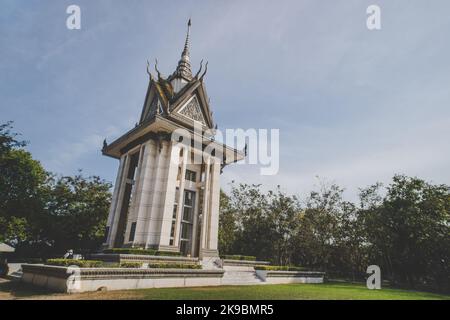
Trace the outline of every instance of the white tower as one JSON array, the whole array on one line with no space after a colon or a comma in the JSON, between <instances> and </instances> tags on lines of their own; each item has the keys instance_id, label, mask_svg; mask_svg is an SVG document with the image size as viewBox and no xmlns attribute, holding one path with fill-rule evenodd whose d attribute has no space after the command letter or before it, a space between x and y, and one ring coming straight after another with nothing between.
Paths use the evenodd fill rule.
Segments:
<instances>
[{"instance_id":1,"label":"white tower","mask_svg":"<svg viewBox=\"0 0 450 320\"><path fill-rule=\"evenodd\" d=\"M222 168L227 164L241 159L245 156L236 150L216 142L211 142L214 124L203 80L206 70L200 75L202 66L194 77L191 70L189 47L189 40L191 23L189 19L185 46L175 72L167 78L162 77L155 63L158 75L155 79L147 69L150 80L140 120L137 126L108 145L104 142L103 154L120 160L119 167L107 223L107 238L104 246L108 248L125 247L154 248L163 251L179 251L185 255L204 257L217 257L220 185L219 181ZM174 140L172 132L183 128L193 142L188 144ZM213 146L214 151L205 156L204 150L208 144Z\"/></svg>"}]
</instances>

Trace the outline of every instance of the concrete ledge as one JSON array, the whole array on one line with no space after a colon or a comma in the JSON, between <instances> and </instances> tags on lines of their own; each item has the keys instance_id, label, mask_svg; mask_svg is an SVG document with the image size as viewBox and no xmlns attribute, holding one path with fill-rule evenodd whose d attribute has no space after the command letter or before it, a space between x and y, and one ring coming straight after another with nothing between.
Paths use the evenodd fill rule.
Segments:
<instances>
[{"instance_id":1,"label":"concrete ledge","mask_svg":"<svg viewBox=\"0 0 450 320\"><path fill-rule=\"evenodd\" d=\"M73 269L66 267L43 265L23 265L23 274L22 281L31 284L49 289L53 291L72 293L79 292L96 291L100 289L117 290L174 287L207 286L217 286L222 284L223 270L174 269L150 269L112 268L75 268Z\"/></svg>"},{"instance_id":2,"label":"concrete ledge","mask_svg":"<svg viewBox=\"0 0 450 320\"><path fill-rule=\"evenodd\" d=\"M227 259L223 259L223 266L249 266L253 267L259 265L270 265L270 262L266 261L257 261L239 260Z\"/></svg>"},{"instance_id":3,"label":"concrete ledge","mask_svg":"<svg viewBox=\"0 0 450 320\"><path fill-rule=\"evenodd\" d=\"M96 260L107 262L113 262L117 263L126 262L131 262L154 263L163 263L167 262L171 263L190 264L197 264L199 260L196 258L192 258L181 256L162 256L148 255L126 254L107 254L102 253L98 254L93 254L89 255L89 259Z\"/></svg>"},{"instance_id":4,"label":"concrete ledge","mask_svg":"<svg viewBox=\"0 0 450 320\"><path fill-rule=\"evenodd\" d=\"M325 272L307 271L280 271L260 270L256 270L256 276L263 281L268 284L276 284L299 283L323 283Z\"/></svg>"}]
</instances>

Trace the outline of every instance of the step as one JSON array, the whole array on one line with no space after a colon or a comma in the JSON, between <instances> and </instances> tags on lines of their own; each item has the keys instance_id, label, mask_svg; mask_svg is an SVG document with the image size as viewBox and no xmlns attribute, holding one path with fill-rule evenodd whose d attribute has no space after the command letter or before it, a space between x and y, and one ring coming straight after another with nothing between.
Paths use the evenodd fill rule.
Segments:
<instances>
[{"instance_id":1,"label":"step","mask_svg":"<svg viewBox=\"0 0 450 320\"><path fill-rule=\"evenodd\" d=\"M222 285L248 285L263 284L264 282L258 278L254 269L255 268L242 267L238 267L232 266L234 267L224 267L224 271L225 271L224 275L222 279Z\"/></svg>"}]
</instances>

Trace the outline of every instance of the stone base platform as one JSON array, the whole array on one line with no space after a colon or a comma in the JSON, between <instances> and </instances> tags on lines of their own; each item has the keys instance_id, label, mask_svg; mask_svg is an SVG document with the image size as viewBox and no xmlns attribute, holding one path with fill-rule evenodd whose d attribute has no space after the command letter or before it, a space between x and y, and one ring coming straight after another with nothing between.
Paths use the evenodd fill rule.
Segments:
<instances>
[{"instance_id":1,"label":"stone base platform","mask_svg":"<svg viewBox=\"0 0 450 320\"><path fill-rule=\"evenodd\" d=\"M22 265L23 271L22 281L27 283L46 288L50 290L58 292L73 293L104 290L119 290L153 288L186 287L209 286L217 286L222 284L221 280L224 274L223 270L176 269L101 268L77 268L43 265Z\"/></svg>"},{"instance_id":2,"label":"stone base platform","mask_svg":"<svg viewBox=\"0 0 450 320\"><path fill-rule=\"evenodd\" d=\"M323 283L325 274L321 272L305 271L283 271L255 270L254 266L246 264L242 265L223 265L223 268L207 269L177 269L143 268L78 268L44 265L33 265L25 264L22 266L23 272L22 281L27 283L46 288L53 291L71 293L105 290L120 290L154 288L189 287L231 285L255 285L301 283Z\"/></svg>"}]
</instances>

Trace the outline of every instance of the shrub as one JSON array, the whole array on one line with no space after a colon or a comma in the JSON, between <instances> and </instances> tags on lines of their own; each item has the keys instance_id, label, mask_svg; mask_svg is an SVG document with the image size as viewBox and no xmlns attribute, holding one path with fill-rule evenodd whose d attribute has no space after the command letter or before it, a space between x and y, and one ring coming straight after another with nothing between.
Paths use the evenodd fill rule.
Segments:
<instances>
[{"instance_id":1,"label":"shrub","mask_svg":"<svg viewBox=\"0 0 450 320\"><path fill-rule=\"evenodd\" d=\"M74 265L79 267L82 268L95 268L102 267L103 263L102 261L90 260L85 260L65 259L48 259L46 262L47 265L62 266L70 266Z\"/></svg>"},{"instance_id":2,"label":"shrub","mask_svg":"<svg viewBox=\"0 0 450 320\"><path fill-rule=\"evenodd\" d=\"M224 255L220 257L223 259L237 260L252 261L256 261L256 257L254 256L236 255Z\"/></svg>"},{"instance_id":3,"label":"shrub","mask_svg":"<svg viewBox=\"0 0 450 320\"><path fill-rule=\"evenodd\" d=\"M138 262L124 262L120 263L119 267L122 268L140 268L142 267L142 263Z\"/></svg>"},{"instance_id":4,"label":"shrub","mask_svg":"<svg viewBox=\"0 0 450 320\"><path fill-rule=\"evenodd\" d=\"M153 263L148 265L148 268L166 268L185 269L200 269L202 268L201 265L197 264L186 264L168 263Z\"/></svg>"},{"instance_id":5,"label":"shrub","mask_svg":"<svg viewBox=\"0 0 450 320\"><path fill-rule=\"evenodd\" d=\"M307 270L306 268L297 266L273 266L259 265L254 267L256 268L254 269L258 270L277 271L303 271Z\"/></svg>"},{"instance_id":6,"label":"shrub","mask_svg":"<svg viewBox=\"0 0 450 320\"><path fill-rule=\"evenodd\" d=\"M162 251L161 251L157 251L156 254L158 256L181 256L181 253L179 252Z\"/></svg>"}]
</instances>

